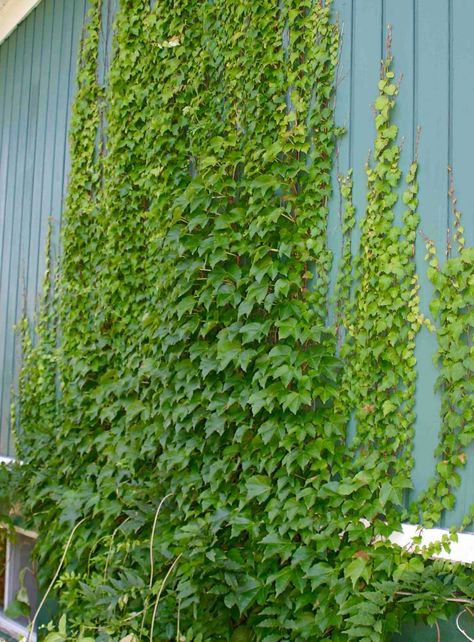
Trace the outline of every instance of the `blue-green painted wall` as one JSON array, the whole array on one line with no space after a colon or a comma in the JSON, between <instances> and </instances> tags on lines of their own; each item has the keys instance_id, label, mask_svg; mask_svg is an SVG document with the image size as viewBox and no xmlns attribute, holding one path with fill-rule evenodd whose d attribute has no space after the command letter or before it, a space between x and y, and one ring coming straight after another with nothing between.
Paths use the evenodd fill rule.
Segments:
<instances>
[{"instance_id":1,"label":"blue-green painted wall","mask_svg":"<svg viewBox=\"0 0 474 642\"><path fill-rule=\"evenodd\" d=\"M44 272L44 249L49 217L59 224L64 196L68 163L67 132L71 104L74 91L77 53L86 11L86 0L44 0L0 46L0 418L0 454L14 454L9 424L10 391L19 362L19 342L13 327L21 316L25 303L30 314L33 310Z\"/></svg>"},{"instance_id":2,"label":"blue-green painted wall","mask_svg":"<svg viewBox=\"0 0 474 642\"><path fill-rule=\"evenodd\" d=\"M472 114L474 103L474 39L471 34L474 21L474 0L334 0L335 11L338 15L343 31L336 106L336 117L339 124L348 128L348 133L339 143L338 170L342 175L352 166L354 173L354 197L359 220L364 213L366 190L365 163L372 146L375 131L372 105L376 97L381 58L385 55L387 26L392 25L392 49L396 74L401 78L400 91L394 115L403 142L402 165L407 168L414 154L417 128L422 127L418 153L419 164L421 231L436 242L439 248L445 248L451 217L448 196L448 166L453 167L458 206L463 211L467 244L474 244L474 172L472 158L474 147L474 121ZM422 489L434 472L434 455L439 427L440 398L433 390L437 374L432 360L436 347L436 338L423 327L417 341L418 380L414 483L416 493ZM462 484L458 492L456 510L445 516L443 526L458 523L474 501L474 448L468 454L468 464L462 472ZM423 239L420 234L417 246L417 261L420 278L423 311L428 314L431 286L426 277L425 250ZM330 237L337 261L340 245L339 202L335 195L331 212ZM395 214L401 222L402 206L400 202Z\"/></svg>"}]
</instances>

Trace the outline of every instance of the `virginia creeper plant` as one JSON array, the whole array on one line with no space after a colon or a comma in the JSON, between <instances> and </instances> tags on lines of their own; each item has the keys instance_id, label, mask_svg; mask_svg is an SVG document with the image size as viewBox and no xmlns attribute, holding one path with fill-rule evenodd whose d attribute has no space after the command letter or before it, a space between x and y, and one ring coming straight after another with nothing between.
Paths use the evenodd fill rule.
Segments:
<instances>
[{"instance_id":1,"label":"virginia creeper plant","mask_svg":"<svg viewBox=\"0 0 474 642\"><path fill-rule=\"evenodd\" d=\"M398 89L389 54L383 65L375 107L374 155L367 166L367 208L363 216L360 248L354 258L350 236L355 222L351 175L342 179L344 243L336 291L338 309L334 326L328 322L331 255L326 241L332 167L338 130L334 122L334 83L340 35L328 2L309 0L214 2L178 0L122 0L115 26L113 56L105 87L98 84L101 1L93 0L81 54L71 134L72 161L58 269L47 275L44 299L34 331L23 322L24 358L15 413L19 456L25 464L13 470L25 520L41 534L37 548L43 586L54 576L64 546L75 524L79 523L54 590L65 619L52 639L217 641L387 640L409 618L435 623L474 598L470 569L392 546L386 539L406 519L411 470L416 377L415 340L422 323L413 250L418 226L417 160L402 177L397 129L391 117ZM472 435L472 248L465 248L460 221L454 236L460 251L439 268L433 247L429 247L430 274L438 295L431 308L437 322L443 423L436 480L411 511L429 525L452 505L452 491ZM403 225L395 226L393 210L403 181ZM348 423L355 424L355 439L348 445Z\"/></svg>"}]
</instances>

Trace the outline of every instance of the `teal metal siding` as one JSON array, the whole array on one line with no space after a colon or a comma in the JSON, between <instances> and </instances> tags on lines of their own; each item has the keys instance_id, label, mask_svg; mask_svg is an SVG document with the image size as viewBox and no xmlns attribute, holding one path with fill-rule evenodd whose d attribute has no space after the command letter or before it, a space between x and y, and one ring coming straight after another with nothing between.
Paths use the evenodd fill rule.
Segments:
<instances>
[{"instance_id":1,"label":"teal metal siding","mask_svg":"<svg viewBox=\"0 0 474 642\"><path fill-rule=\"evenodd\" d=\"M354 171L354 199L360 221L365 208L366 180L364 168L375 133L372 105L376 97L381 59L385 53L387 25L392 25L392 49L396 74L402 76L398 100L394 115L403 143L402 166L406 169L414 155L417 127L421 127L419 150L420 211L422 232L435 241L439 249L445 248L451 219L448 195L448 166L452 167L458 203L463 213L467 244L474 243L474 201L472 153L474 146L474 122L471 115L474 102L474 41L469 33L474 20L474 3L470 0L335 0L334 5L343 29L342 48L337 92L336 115L338 123L348 128L348 134L340 141L337 171L342 174L352 167ZM434 473L434 454L440 422L439 418L440 400L434 389L437 373L432 361L436 348L436 338L423 327L417 341L418 378L414 481L416 494L422 489ZM456 509L444 517L445 526L459 523L474 501L474 448L469 448L468 464L462 472L462 484L458 491ZM421 284L422 310L427 313L432 290L426 275L424 242L420 234L417 247L417 261ZM330 241L337 258L340 246L339 202L335 194L331 213ZM401 221L402 206L399 202L395 216ZM356 229L355 247L358 243L358 233Z\"/></svg>"},{"instance_id":2,"label":"teal metal siding","mask_svg":"<svg viewBox=\"0 0 474 642\"><path fill-rule=\"evenodd\" d=\"M0 454L13 455L13 447L9 427L10 391L19 362L19 344L12 327L18 322L25 304L31 316L44 273L44 249L49 218L59 223L61 214L67 176L67 131L74 86L77 53L87 6L86 0L44 0L0 46L0 421Z\"/></svg>"}]
</instances>

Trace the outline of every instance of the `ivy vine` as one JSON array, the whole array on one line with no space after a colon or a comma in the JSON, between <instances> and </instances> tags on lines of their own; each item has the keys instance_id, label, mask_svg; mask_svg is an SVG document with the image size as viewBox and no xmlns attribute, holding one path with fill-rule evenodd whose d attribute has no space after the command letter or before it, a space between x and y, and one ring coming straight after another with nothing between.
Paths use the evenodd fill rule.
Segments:
<instances>
[{"instance_id":1,"label":"ivy vine","mask_svg":"<svg viewBox=\"0 0 474 642\"><path fill-rule=\"evenodd\" d=\"M383 499L387 498L398 489L411 486L410 477L413 461L411 450L415 417L414 409L415 391L415 338L422 321L418 308L418 282L415 270L414 249L419 217L417 210L418 203L417 162L412 162L406 177L407 188L403 195L403 202L406 207L402 227L394 225L394 207L398 197L398 189L402 173L399 166L400 148L396 141L398 129L390 120L398 89L391 66L392 59L390 52L384 62L375 109L376 138L374 145L374 164L367 164L366 170L368 179L367 208L362 224L360 251L355 264L355 276L356 288L352 307L347 316L347 336L341 354L346 364L343 380L344 393L340 398L340 405L354 413L357 429L353 446L364 460L371 452L378 452L381 477L389 476L383 487Z\"/></svg>"},{"instance_id":2,"label":"ivy vine","mask_svg":"<svg viewBox=\"0 0 474 642\"><path fill-rule=\"evenodd\" d=\"M431 525L439 521L444 511L453 509L455 504L455 491L461 483L460 469L467 463L466 450L474 440L474 356L473 339L474 317L473 313L474 293L474 248L466 247L461 214L458 208L451 175L450 194L454 227L454 248L448 245L446 260L442 266L437 249L431 240L426 239L427 259L429 264L428 275L434 287L435 297L430 304L430 310L438 324L437 331L438 348L435 358L439 371L437 386L441 394L441 408L442 426L436 451L437 460L436 473L414 508L416 514L421 510L423 522ZM467 528L474 521L474 502L470 511L464 518L461 528Z\"/></svg>"},{"instance_id":3,"label":"ivy vine","mask_svg":"<svg viewBox=\"0 0 474 642\"><path fill-rule=\"evenodd\" d=\"M376 106L374 160L367 165L368 203L363 219L360 251L353 260L351 233L355 222L351 174L344 179L343 256L335 293L339 306L335 328L328 323L330 256L327 235L332 165L338 131L334 121L334 82L340 35L328 2L309 0L213 2L122 0L115 26L114 53L105 88L97 80L101 1L93 1L82 50L71 134L72 164L57 275L49 273L34 339L24 323L24 361L16 409L19 454L25 464L15 469L25 520L41 534L37 548L44 587L52 581L61 611L68 615L49 639L214 641L385 641L410 617L434 624L474 598L470 569L392 546L386 538L401 526L413 459L416 333L426 321L420 313L414 250L419 219L416 159L406 174L403 225L395 226L393 211L402 177L397 129L390 119L398 90L389 54L383 65ZM444 424L438 474L448 495L472 433L472 249L464 248L461 224L455 209L457 253L440 270L430 249L430 274L438 295L431 308L440 323L438 355ZM428 505L424 496L418 506L426 522L436 522L448 501ZM347 446L348 422L356 422L355 440Z\"/></svg>"}]
</instances>

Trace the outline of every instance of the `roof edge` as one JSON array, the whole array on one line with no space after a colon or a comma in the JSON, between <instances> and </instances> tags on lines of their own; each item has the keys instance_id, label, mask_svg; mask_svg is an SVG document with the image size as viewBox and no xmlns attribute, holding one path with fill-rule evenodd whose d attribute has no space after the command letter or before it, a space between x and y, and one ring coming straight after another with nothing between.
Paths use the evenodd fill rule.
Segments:
<instances>
[{"instance_id":1,"label":"roof edge","mask_svg":"<svg viewBox=\"0 0 474 642\"><path fill-rule=\"evenodd\" d=\"M5 0L4 4L0 8L0 45L5 41L8 36L12 33L17 26L42 0Z\"/></svg>"}]
</instances>

